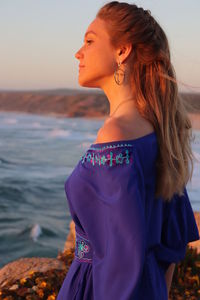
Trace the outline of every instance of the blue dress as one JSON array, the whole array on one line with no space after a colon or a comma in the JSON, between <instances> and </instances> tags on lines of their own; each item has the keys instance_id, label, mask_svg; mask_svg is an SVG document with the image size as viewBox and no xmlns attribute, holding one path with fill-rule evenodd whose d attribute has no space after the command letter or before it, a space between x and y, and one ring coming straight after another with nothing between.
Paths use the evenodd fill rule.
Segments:
<instances>
[{"instance_id":1,"label":"blue dress","mask_svg":"<svg viewBox=\"0 0 200 300\"><path fill-rule=\"evenodd\" d=\"M158 152L157 134L153 132L133 140L116 141L92 144L79 161L65 183L65 190L72 218L75 223L76 241L75 256L58 294L57 300L163 300L167 300L167 288L165 280L165 272L169 264L179 262L184 259L187 243L200 239L197 226L186 188L184 188L184 196L174 195L170 203L164 202L162 198L154 198L156 177L155 164Z\"/></svg>"}]
</instances>

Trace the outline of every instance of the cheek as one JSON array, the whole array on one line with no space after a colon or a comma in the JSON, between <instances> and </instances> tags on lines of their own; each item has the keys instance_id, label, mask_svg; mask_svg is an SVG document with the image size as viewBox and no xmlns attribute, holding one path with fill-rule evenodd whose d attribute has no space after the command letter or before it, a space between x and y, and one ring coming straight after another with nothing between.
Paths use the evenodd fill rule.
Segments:
<instances>
[{"instance_id":1,"label":"cheek","mask_svg":"<svg viewBox=\"0 0 200 300\"><path fill-rule=\"evenodd\" d=\"M93 51L95 52L91 51L91 62L93 66L97 69L107 73L110 74L114 72L116 63L114 59L114 57L111 50L105 46L102 45L98 47Z\"/></svg>"},{"instance_id":2,"label":"cheek","mask_svg":"<svg viewBox=\"0 0 200 300\"><path fill-rule=\"evenodd\" d=\"M102 56L102 61L107 68L108 69L112 72L114 72L116 63L114 54L113 50L109 45L105 44L105 46L104 44L101 50Z\"/></svg>"}]
</instances>

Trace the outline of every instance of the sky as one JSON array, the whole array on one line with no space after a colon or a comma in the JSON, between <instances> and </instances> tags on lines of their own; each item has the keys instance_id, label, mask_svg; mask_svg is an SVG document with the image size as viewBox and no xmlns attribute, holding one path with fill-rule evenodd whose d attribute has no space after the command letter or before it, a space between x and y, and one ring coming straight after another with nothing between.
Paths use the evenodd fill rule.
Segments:
<instances>
[{"instance_id":1,"label":"sky","mask_svg":"<svg viewBox=\"0 0 200 300\"><path fill-rule=\"evenodd\" d=\"M76 0L72 1L66 0L0 0L0 37L1 41L0 48L0 90L27 90L63 88L84 88L79 86L78 81L78 65L79 61L75 58L75 54L82 45L84 34L101 6L108 2L99 0ZM143 0L139 1L125 1L129 3L135 4L149 10L165 31L169 41L172 62L175 69L180 90L191 92L200 92L200 20L199 16L200 6L200 0Z\"/></svg>"}]
</instances>

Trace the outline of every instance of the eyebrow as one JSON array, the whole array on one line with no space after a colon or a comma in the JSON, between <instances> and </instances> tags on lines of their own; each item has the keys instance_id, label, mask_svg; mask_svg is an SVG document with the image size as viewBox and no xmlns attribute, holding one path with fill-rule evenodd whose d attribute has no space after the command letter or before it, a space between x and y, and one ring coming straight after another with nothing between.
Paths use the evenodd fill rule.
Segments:
<instances>
[{"instance_id":1,"label":"eyebrow","mask_svg":"<svg viewBox=\"0 0 200 300\"><path fill-rule=\"evenodd\" d=\"M98 35L93 31L91 30L87 32L86 33L84 37L85 39L87 35L91 33L95 35Z\"/></svg>"}]
</instances>

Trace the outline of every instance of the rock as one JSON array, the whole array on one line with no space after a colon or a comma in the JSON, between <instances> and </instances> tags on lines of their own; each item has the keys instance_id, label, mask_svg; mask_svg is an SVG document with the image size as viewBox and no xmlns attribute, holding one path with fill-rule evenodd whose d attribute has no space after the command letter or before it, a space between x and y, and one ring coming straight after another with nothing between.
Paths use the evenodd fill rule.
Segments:
<instances>
[{"instance_id":1,"label":"rock","mask_svg":"<svg viewBox=\"0 0 200 300\"><path fill-rule=\"evenodd\" d=\"M0 270L0 288L1 288L9 282L13 282L19 279L28 277L29 273L29 272L33 271L38 272L45 272L52 269L56 269L61 270L65 269L65 266L63 262L57 259L51 258L43 258L34 257L30 258L21 258L19 259L9 263L2 268Z\"/></svg>"},{"instance_id":2,"label":"rock","mask_svg":"<svg viewBox=\"0 0 200 300\"><path fill-rule=\"evenodd\" d=\"M188 246L192 248L196 248L197 249L197 253L200 253L200 240L195 241L190 243L188 243ZM200 234L200 212L194 212L194 214L197 225L199 232Z\"/></svg>"},{"instance_id":3,"label":"rock","mask_svg":"<svg viewBox=\"0 0 200 300\"><path fill-rule=\"evenodd\" d=\"M73 220L70 222L69 229L69 233L67 237L67 239L64 246L64 251L72 247L75 247L75 224Z\"/></svg>"},{"instance_id":4,"label":"rock","mask_svg":"<svg viewBox=\"0 0 200 300\"><path fill-rule=\"evenodd\" d=\"M0 269L0 289L9 282L14 282L19 279L28 277L30 271L39 272L44 272L55 269L60 270L66 270L66 264L62 261L57 258L43 258L34 257L30 258L21 258L15 261L9 263ZM69 224L70 231L67 237L66 243L65 243L63 252L71 248L75 247L75 224L73 220ZM193 242L189 243L188 246L193 248L197 248L197 253L200 253L200 240ZM200 233L200 212L194 212L194 214L197 224ZM16 287L12 284L11 287L13 289ZM72 255L66 254L70 257Z\"/></svg>"}]
</instances>

